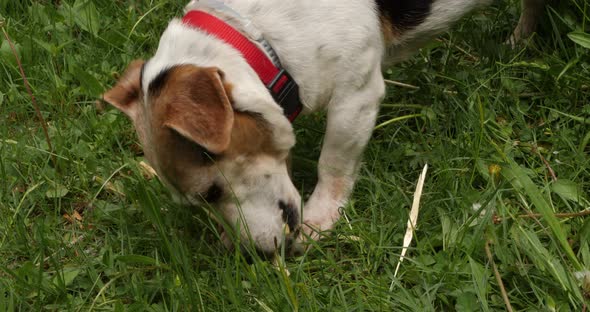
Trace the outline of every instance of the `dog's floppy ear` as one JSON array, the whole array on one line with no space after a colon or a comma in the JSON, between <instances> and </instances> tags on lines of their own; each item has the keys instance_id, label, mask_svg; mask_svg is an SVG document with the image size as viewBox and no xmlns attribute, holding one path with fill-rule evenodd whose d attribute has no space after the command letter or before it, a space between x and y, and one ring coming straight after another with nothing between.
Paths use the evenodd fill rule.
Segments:
<instances>
[{"instance_id":1,"label":"dog's floppy ear","mask_svg":"<svg viewBox=\"0 0 590 312\"><path fill-rule=\"evenodd\" d=\"M201 146L210 152L216 154L224 152L229 147L234 120L234 114L229 96L229 86L223 80L223 74L218 68L202 68L191 66L177 68L170 79L170 85L180 90L172 90L174 100L170 101L164 117L164 126L173 130L185 138Z\"/></svg>"},{"instance_id":2,"label":"dog's floppy ear","mask_svg":"<svg viewBox=\"0 0 590 312\"><path fill-rule=\"evenodd\" d=\"M138 107L140 88L140 81L141 71L144 61L142 60L134 60L129 65L127 69L113 88L108 91L102 96L103 100L112 105L126 114L132 119L135 119Z\"/></svg>"}]
</instances>

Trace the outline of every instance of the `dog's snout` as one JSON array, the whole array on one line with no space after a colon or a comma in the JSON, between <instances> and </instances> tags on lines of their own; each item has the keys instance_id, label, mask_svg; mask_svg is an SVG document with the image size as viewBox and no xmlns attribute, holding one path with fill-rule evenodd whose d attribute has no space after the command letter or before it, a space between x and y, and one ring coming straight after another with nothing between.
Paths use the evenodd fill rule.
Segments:
<instances>
[{"instance_id":1,"label":"dog's snout","mask_svg":"<svg viewBox=\"0 0 590 312\"><path fill-rule=\"evenodd\" d=\"M299 218L299 214L298 210L295 205L288 203L284 201L280 200L278 204L279 208L282 212L282 218L283 222L287 225L290 231L293 232L298 228Z\"/></svg>"},{"instance_id":2,"label":"dog's snout","mask_svg":"<svg viewBox=\"0 0 590 312\"><path fill-rule=\"evenodd\" d=\"M303 250L301 246L297 243L295 238L291 236L289 236L282 238L284 239L281 243L275 236L274 241L275 245L274 250L264 250L257 247L255 249L256 253L261 259L268 260L273 260L276 256L281 254L281 250L284 248L285 255L288 257L301 255ZM248 255L244 249L242 249L244 255Z\"/></svg>"}]
</instances>

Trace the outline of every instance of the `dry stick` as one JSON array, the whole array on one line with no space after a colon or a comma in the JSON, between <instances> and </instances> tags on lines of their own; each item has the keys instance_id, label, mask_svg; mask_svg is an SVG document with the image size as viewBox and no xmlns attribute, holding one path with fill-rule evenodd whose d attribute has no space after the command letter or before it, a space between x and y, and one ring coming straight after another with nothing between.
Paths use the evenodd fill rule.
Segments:
<instances>
[{"instance_id":1,"label":"dry stick","mask_svg":"<svg viewBox=\"0 0 590 312\"><path fill-rule=\"evenodd\" d=\"M555 217L560 218L570 218L581 217L590 216L590 209L589 209L578 212L572 213L558 213L554 214ZM528 213L530 214L523 214L515 216L518 218L532 218L536 219L544 216L541 214ZM504 218L496 216L494 216L494 223L498 223L503 221Z\"/></svg>"},{"instance_id":2,"label":"dry stick","mask_svg":"<svg viewBox=\"0 0 590 312\"><path fill-rule=\"evenodd\" d=\"M3 33L5 37L11 48L13 54L16 60L20 73L20 74L23 79L25 87L30 97L36 112L38 118L41 124L48 147L51 154L51 159L55 167L57 164L57 159L53 153L53 149L50 138L48 133L47 124L41 113L40 109L32 92L20 60L17 53L13 43L10 38L3 25L3 21L0 21L0 25Z\"/></svg>"},{"instance_id":3,"label":"dry stick","mask_svg":"<svg viewBox=\"0 0 590 312\"><path fill-rule=\"evenodd\" d=\"M416 90L421 89L417 86L416 86L400 82L392 80L384 79L385 82L392 85L402 87L411 89Z\"/></svg>"},{"instance_id":4,"label":"dry stick","mask_svg":"<svg viewBox=\"0 0 590 312\"><path fill-rule=\"evenodd\" d=\"M590 215L590 209L588 210L584 210L579 212L573 213L558 213L554 214L555 217L560 218L567 218L582 217ZM522 218L538 218L543 216L540 214L523 214L525 215L520 215L517 217Z\"/></svg>"},{"instance_id":5,"label":"dry stick","mask_svg":"<svg viewBox=\"0 0 590 312\"><path fill-rule=\"evenodd\" d=\"M539 152L537 147L536 144L533 144L532 147L532 151L538 155L546 167L553 181L554 182L558 180L558 179L554 171L549 163L541 153Z\"/></svg>"},{"instance_id":6,"label":"dry stick","mask_svg":"<svg viewBox=\"0 0 590 312\"><path fill-rule=\"evenodd\" d=\"M513 310L510 302L500 274L495 263L489 246L490 240L486 240L485 247L485 251L488 258L491 264L498 284L500 288L501 293L508 312L512 312Z\"/></svg>"},{"instance_id":7,"label":"dry stick","mask_svg":"<svg viewBox=\"0 0 590 312\"><path fill-rule=\"evenodd\" d=\"M556 182L558 179L554 171L547 160L539 153L538 154L542 161L545 165L548 170L553 181L554 182Z\"/></svg>"},{"instance_id":8,"label":"dry stick","mask_svg":"<svg viewBox=\"0 0 590 312\"><path fill-rule=\"evenodd\" d=\"M532 92L528 93L524 93L518 94L518 97L523 98L527 98L539 96L543 95L542 93L538 92Z\"/></svg>"},{"instance_id":9,"label":"dry stick","mask_svg":"<svg viewBox=\"0 0 590 312\"><path fill-rule=\"evenodd\" d=\"M388 84L390 84L396 86L410 89L414 90L418 90L421 88L420 87L413 85L392 80L384 79L384 81ZM456 91L445 90L442 92L446 94L455 95L459 93Z\"/></svg>"}]
</instances>

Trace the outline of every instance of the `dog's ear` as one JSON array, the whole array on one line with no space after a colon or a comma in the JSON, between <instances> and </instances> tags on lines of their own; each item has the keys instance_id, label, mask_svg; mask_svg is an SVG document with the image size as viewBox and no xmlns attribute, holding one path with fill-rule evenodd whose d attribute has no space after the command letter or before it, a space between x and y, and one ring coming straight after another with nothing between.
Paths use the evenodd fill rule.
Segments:
<instances>
[{"instance_id":1,"label":"dog's ear","mask_svg":"<svg viewBox=\"0 0 590 312\"><path fill-rule=\"evenodd\" d=\"M229 147L234 120L234 114L230 99L230 87L223 80L223 74L218 68L202 68L190 66L178 68L170 78L169 83L175 90L169 90L174 100L170 101L164 117L164 126L173 130L185 138L201 146L210 152L216 154L224 152Z\"/></svg>"},{"instance_id":2,"label":"dog's ear","mask_svg":"<svg viewBox=\"0 0 590 312\"><path fill-rule=\"evenodd\" d=\"M114 87L102 95L103 100L112 105L123 112L132 119L135 119L138 108L140 89L140 81L141 71L144 61L142 60L134 60L129 65L125 72L121 77Z\"/></svg>"}]
</instances>

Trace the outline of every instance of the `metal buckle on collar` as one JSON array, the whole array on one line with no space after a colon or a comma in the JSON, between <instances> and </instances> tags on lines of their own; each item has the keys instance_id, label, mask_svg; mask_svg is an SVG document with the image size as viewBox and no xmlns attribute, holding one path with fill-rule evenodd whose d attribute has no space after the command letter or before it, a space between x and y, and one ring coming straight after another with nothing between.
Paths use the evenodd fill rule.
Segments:
<instances>
[{"instance_id":1,"label":"metal buckle on collar","mask_svg":"<svg viewBox=\"0 0 590 312\"><path fill-rule=\"evenodd\" d=\"M290 121L293 121L298 115L301 112L302 108L299 97L299 93L298 86L289 74L282 68L279 72L267 86L274 99L283 109L285 114Z\"/></svg>"}]
</instances>

